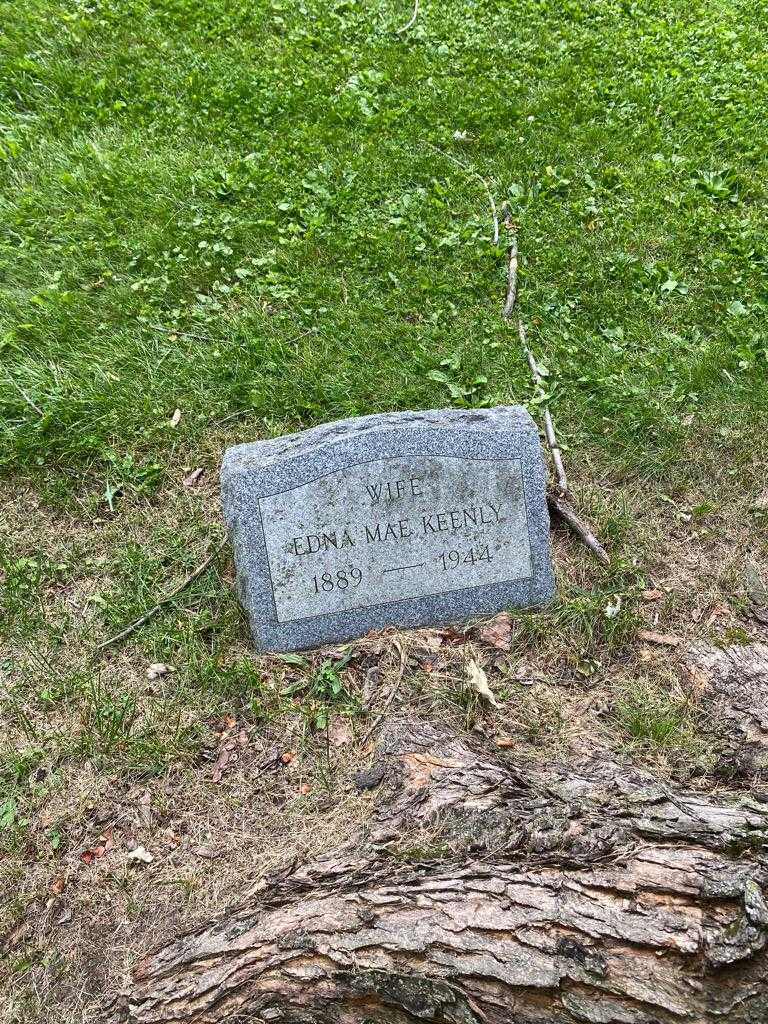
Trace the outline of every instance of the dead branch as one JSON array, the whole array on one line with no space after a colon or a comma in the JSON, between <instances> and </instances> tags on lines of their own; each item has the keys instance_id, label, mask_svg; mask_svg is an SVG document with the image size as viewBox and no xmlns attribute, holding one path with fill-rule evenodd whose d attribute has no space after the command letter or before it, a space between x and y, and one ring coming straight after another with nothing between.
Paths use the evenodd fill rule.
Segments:
<instances>
[{"instance_id":1,"label":"dead branch","mask_svg":"<svg viewBox=\"0 0 768 1024\"><path fill-rule=\"evenodd\" d=\"M548 505L583 542L601 563L610 564L610 556L587 525L576 512L572 505L565 468L551 413L548 404L543 402L544 433L554 466L556 481L556 491L550 490L548 494ZM502 318L507 322L512 321L517 295L518 263L518 240L505 204L504 211L504 222L510 238L508 254L508 282ZM521 317L517 315L516 322L519 339L534 381L540 396L544 395L546 390L544 377L528 343L525 326Z\"/></svg>"},{"instance_id":2,"label":"dead branch","mask_svg":"<svg viewBox=\"0 0 768 1024\"><path fill-rule=\"evenodd\" d=\"M578 515L568 501L550 488L547 494L547 500L550 511L555 513L582 541L600 562L606 565L610 564L610 558L607 552L587 525Z\"/></svg>"},{"instance_id":3,"label":"dead branch","mask_svg":"<svg viewBox=\"0 0 768 1024\"><path fill-rule=\"evenodd\" d=\"M414 24L418 16L420 4L420 0L415 0L413 12L408 22L400 28L396 30L396 34L401 34L409 30Z\"/></svg>"},{"instance_id":4,"label":"dead branch","mask_svg":"<svg viewBox=\"0 0 768 1024\"><path fill-rule=\"evenodd\" d=\"M205 560L171 592L162 598L146 612L130 623L121 631L95 647L90 660L95 661L106 649L118 643L134 632L150 620L166 605L172 601L205 572L214 562L226 544L224 539Z\"/></svg>"},{"instance_id":5,"label":"dead branch","mask_svg":"<svg viewBox=\"0 0 768 1024\"><path fill-rule=\"evenodd\" d=\"M503 314L503 318L507 321L512 320L517 294L518 260L518 243L509 214L505 207L505 224L510 236L508 256L508 282ZM548 406L545 402L543 408L544 424L547 443L551 453L556 474L558 486L564 495L568 496L568 484L559 444L557 440L553 420ZM522 319L518 316L516 321L519 338L535 383L541 395L545 393L545 381L527 341L526 331Z\"/></svg>"},{"instance_id":6,"label":"dead branch","mask_svg":"<svg viewBox=\"0 0 768 1024\"><path fill-rule=\"evenodd\" d=\"M544 403L543 408L543 415L546 440L552 456L558 487L565 496L569 495L568 484L559 444L556 435L553 421L548 404ZM541 394L545 392L545 383L539 367L527 342L526 332L522 319L518 317L517 324L519 337L535 382Z\"/></svg>"},{"instance_id":7,"label":"dead branch","mask_svg":"<svg viewBox=\"0 0 768 1024\"><path fill-rule=\"evenodd\" d=\"M510 240L508 256L508 284L503 313L504 320L510 320L515 304L517 289L518 261L518 247L516 234L510 232ZM510 223L507 216L505 223L508 229L510 229Z\"/></svg>"},{"instance_id":8,"label":"dead branch","mask_svg":"<svg viewBox=\"0 0 768 1024\"><path fill-rule=\"evenodd\" d=\"M499 222L496 204L490 187L486 179L482 177L479 173L465 164L453 155L428 142L426 144L433 150L440 155L451 161L464 171L464 173L480 182L485 190L487 194L491 210L493 225L493 244L497 245L499 241Z\"/></svg>"}]
</instances>

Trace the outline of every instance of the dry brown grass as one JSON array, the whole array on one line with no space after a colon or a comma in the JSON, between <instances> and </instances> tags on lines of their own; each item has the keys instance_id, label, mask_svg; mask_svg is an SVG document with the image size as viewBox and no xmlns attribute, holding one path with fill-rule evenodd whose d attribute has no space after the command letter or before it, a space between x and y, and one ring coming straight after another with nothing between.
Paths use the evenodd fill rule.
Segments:
<instances>
[{"instance_id":1,"label":"dry brown grass","mask_svg":"<svg viewBox=\"0 0 768 1024\"><path fill-rule=\"evenodd\" d=\"M0 869L3 932L6 945L4 1024L37 1024L54 1014L62 1023L92 1019L99 1000L149 948L237 899L244 887L293 858L304 858L341 842L366 818L372 797L356 791L351 777L371 756L359 743L372 720L357 707L341 709L353 724L352 742L333 747L310 718L318 699L303 684L339 651L317 652L300 665L253 655L231 591L227 559L193 592L89 668L92 647L120 623L106 623L104 603L122 586L139 604L168 590L204 555L209 537L220 530L214 476L209 468L200 488L168 487L161 500L127 496L114 515L86 494L65 512L47 508L31 488L1 487L0 496L6 543L13 556L64 565L31 596L18 629L6 635L0 669L6 724L2 744L7 767L35 751L34 764L16 787L18 816L28 822L12 831ZM580 500L601 519L602 492L621 514L605 520L623 563L608 574L568 537L556 532L554 544L562 599L550 611L513 618L507 651L446 629L391 633L360 640L342 673L351 698L375 715L398 672L397 640L407 657L404 680L388 716L434 715L520 757L567 759L600 755L639 760L660 773L707 785L708 746L697 734L696 696L683 670L687 645L695 638L725 643L766 637L766 627L750 616L743 574L747 554L768 579L766 548L755 525L755 495L724 484L714 510L702 510L704 485L667 501L615 481L581 487ZM94 708L83 678L96 670L103 692L135 700L134 731L144 730L156 758L151 772L137 766L129 745L83 747ZM685 712L684 724L664 745L633 735L621 702L641 681ZM470 658L483 665L501 707L490 709L465 683ZM132 545L154 557L149 588L141 565L128 573L125 552ZM217 782L214 770L223 737L243 735ZM151 661L171 662L177 671L150 681L145 670ZM638 628L674 637L675 647L637 639ZM139 846L153 855L149 865L128 857ZM605 614L617 594L623 603L615 621ZM61 683L61 693L50 700L40 695ZM292 750L287 765L273 758Z\"/></svg>"}]
</instances>

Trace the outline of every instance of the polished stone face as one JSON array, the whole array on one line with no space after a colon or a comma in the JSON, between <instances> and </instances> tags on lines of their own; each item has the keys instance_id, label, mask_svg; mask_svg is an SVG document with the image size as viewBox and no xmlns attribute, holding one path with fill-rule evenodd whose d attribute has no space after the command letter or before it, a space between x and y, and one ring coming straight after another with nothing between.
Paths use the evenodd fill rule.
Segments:
<instances>
[{"instance_id":1,"label":"polished stone face","mask_svg":"<svg viewBox=\"0 0 768 1024\"><path fill-rule=\"evenodd\" d=\"M283 438L237 446L226 453L222 469L222 505L235 550L239 594L249 615L255 641L260 650L290 651L356 637L373 628L449 623L508 607L537 605L551 598L554 587L550 560L544 467L536 428L528 414L516 406L485 410L387 414L342 421Z\"/></svg>"}]
</instances>

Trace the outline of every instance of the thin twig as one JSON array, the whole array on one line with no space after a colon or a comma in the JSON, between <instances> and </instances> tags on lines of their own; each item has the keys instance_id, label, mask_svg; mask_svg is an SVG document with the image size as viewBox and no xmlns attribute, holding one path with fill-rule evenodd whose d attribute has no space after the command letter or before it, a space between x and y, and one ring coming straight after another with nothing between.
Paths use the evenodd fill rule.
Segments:
<instances>
[{"instance_id":1,"label":"thin twig","mask_svg":"<svg viewBox=\"0 0 768 1024\"><path fill-rule=\"evenodd\" d=\"M420 4L420 0L415 0L412 16L407 23L400 28L396 30L396 34L402 34L412 27L418 16Z\"/></svg>"},{"instance_id":2,"label":"thin twig","mask_svg":"<svg viewBox=\"0 0 768 1024\"><path fill-rule=\"evenodd\" d=\"M503 318L507 321L512 320L517 294L518 262L518 243L508 211L505 206L505 226L510 235L508 262L508 279L507 290L503 312ZM556 474L558 486L564 495L568 495L568 482L551 414L546 402L543 406L543 414L546 440L551 453ZM519 338L535 383L541 394L545 393L545 383L542 373L528 344L524 323L518 315L516 322Z\"/></svg>"},{"instance_id":3,"label":"thin twig","mask_svg":"<svg viewBox=\"0 0 768 1024\"><path fill-rule=\"evenodd\" d=\"M204 335L175 328L170 328L159 325L147 323L143 323L142 326L154 330L158 332L210 342L214 342L214 339L209 336Z\"/></svg>"},{"instance_id":4,"label":"thin twig","mask_svg":"<svg viewBox=\"0 0 768 1024\"><path fill-rule=\"evenodd\" d=\"M556 435L553 420L548 406L545 402L543 406L543 415L546 440L551 453L556 475L558 486L565 496L569 494L567 477L562 459L561 450ZM517 320L518 333L522 347L527 359L534 380L541 393L545 393L545 382L538 365L528 344L524 325L519 316Z\"/></svg>"},{"instance_id":5,"label":"thin twig","mask_svg":"<svg viewBox=\"0 0 768 1024\"><path fill-rule=\"evenodd\" d=\"M556 486L548 490L547 499L550 510L557 514L582 541L600 562L607 565L610 561L609 555L591 530L572 507L567 477L549 405L544 401L543 406L544 433L555 470ZM518 266L518 241L506 204L503 208L505 226L510 236L508 259L508 271L507 288L502 318L507 322L512 320L517 294ZM519 314L515 319L520 342L536 386L540 395L546 394L545 382L539 366L528 343L525 326Z\"/></svg>"},{"instance_id":6,"label":"thin twig","mask_svg":"<svg viewBox=\"0 0 768 1024\"><path fill-rule=\"evenodd\" d=\"M32 399L16 380L7 368L3 367L6 371L7 376L11 383L21 395L25 401L42 419L45 415L43 411Z\"/></svg>"},{"instance_id":7,"label":"thin twig","mask_svg":"<svg viewBox=\"0 0 768 1024\"><path fill-rule=\"evenodd\" d=\"M171 592L162 598L145 613L133 621L117 634L97 646L92 655L92 660L96 660L103 651L124 639L151 619L166 605L172 601L211 566L226 544L226 538L213 551L182 583Z\"/></svg>"},{"instance_id":8,"label":"thin twig","mask_svg":"<svg viewBox=\"0 0 768 1024\"><path fill-rule=\"evenodd\" d=\"M401 684L404 674L406 662L406 657L401 644L397 640L393 640L393 644L398 650L400 657L400 663L397 677L383 706L381 712L362 738L360 745L364 747L373 734L379 727L386 716L386 712L393 700Z\"/></svg>"},{"instance_id":9,"label":"thin twig","mask_svg":"<svg viewBox=\"0 0 768 1024\"><path fill-rule=\"evenodd\" d=\"M610 558L607 552L590 529L577 513L566 499L558 494L548 491L547 499L550 510L558 515L581 540L600 562L606 565L610 564Z\"/></svg>"},{"instance_id":10,"label":"thin twig","mask_svg":"<svg viewBox=\"0 0 768 1024\"><path fill-rule=\"evenodd\" d=\"M499 222L497 208L494 198L487 180L475 170L469 167L453 155L435 146L430 142L425 143L433 150L454 163L464 171L468 175L476 179L483 185L488 197L492 215L493 225L493 244L497 245L499 241Z\"/></svg>"},{"instance_id":11,"label":"thin twig","mask_svg":"<svg viewBox=\"0 0 768 1024\"><path fill-rule=\"evenodd\" d=\"M517 291L518 261L518 248L517 237L515 233L511 234L508 259L508 285L503 314L504 320L510 320L515 304Z\"/></svg>"}]
</instances>

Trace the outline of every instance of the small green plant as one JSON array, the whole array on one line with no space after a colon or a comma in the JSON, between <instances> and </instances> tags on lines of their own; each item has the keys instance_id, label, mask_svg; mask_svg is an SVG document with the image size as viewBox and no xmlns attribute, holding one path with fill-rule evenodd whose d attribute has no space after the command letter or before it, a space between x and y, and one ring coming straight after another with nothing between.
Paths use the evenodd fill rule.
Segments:
<instances>
[{"instance_id":1,"label":"small green plant","mask_svg":"<svg viewBox=\"0 0 768 1024\"><path fill-rule=\"evenodd\" d=\"M7 797L0 805L0 830L10 830L16 824L17 818L17 805L14 797Z\"/></svg>"},{"instance_id":2,"label":"small green plant","mask_svg":"<svg viewBox=\"0 0 768 1024\"><path fill-rule=\"evenodd\" d=\"M731 168L724 168L716 171L700 170L690 180L691 187L703 193L709 198L721 201L726 200L733 204L739 203L739 190L737 177Z\"/></svg>"},{"instance_id":3,"label":"small green plant","mask_svg":"<svg viewBox=\"0 0 768 1024\"><path fill-rule=\"evenodd\" d=\"M311 679L309 685L310 694L319 700L329 703L338 703L347 696L339 671L343 668L344 661L333 661L326 659L322 663Z\"/></svg>"},{"instance_id":4,"label":"small green plant","mask_svg":"<svg viewBox=\"0 0 768 1024\"><path fill-rule=\"evenodd\" d=\"M351 659L351 655L347 654L338 659L324 659L313 673L305 675L281 692L283 696L302 696L302 712L313 729L324 729L327 725L332 711L344 714L356 714L359 710L359 700L345 685L341 672Z\"/></svg>"},{"instance_id":5,"label":"small green plant","mask_svg":"<svg viewBox=\"0 0 768 1024\"><path fill-rule=\"evenodd\" d=\"M80 743L81 751L90 754L110 754L127 744L138 715L138 709L135 695L131 693L115 694L98 676L90 677L86 676L83 681L81 726Z\"/></svg>"},{"instance_id":6,"label":"small green plant","mask_svg":"<svg viewBox=\"0 0 768 1024\"><path fill-rule=\"evenodd\" d=\"M105 454L106 471L103 498L111 512L115 512L115 499L129 492L139 495L150 493L158 487L163 475L162 467L156 462L139 463L131 454L120 455L111 451Z\"/></svg>"},{"instance_id":7,"label":"small green plant","mask_svg":"<svg viewBox=\"0 0 768 1024\"><path fill-rule=\"evenodd\" d=\"M689 745L692 732L685 704L662 687L649 681L639 680L621 690L616 703L616 714L619 725L634 742L658 749L664 749Z\"/></svg>"},{"instance_id":8,"label":"small green plant","mask_svg":"<svg viewBox=\"0 0 768 1024\"><path fill-rule=\"evenodd\" d=\"M735 646L742 646L750 643L753 639L750 633L743 627L739 625L733 625L724 630L718 642L721 647L725 648Z\"/></svg>"},{"instance_id":9,"label":"small green plant","mask_svg":"<svg viewBox=\"0 0 768 1024\"><path fill-rule=\"evenodd\" d=\"M14 850L23 839L30 823L30 819L23 788L13 787L3 784L0 788L0 850Z\"/></svg>"},{"instance_id":10,"label":"small green plant","mask_svg":"<svg viewBox=\"0 0 768 1024\"><path fill-rule=\"evenodd\" d=\"M26 785L31 775L39 767L44 755L43 750L37 747L31 747L21 751L12 750L4 751L0 757L0 794L4 790L11 792L15 787Z\"/></svg>"},{"instance_id":11,"label":"small green plant","mask_svg":"<svg viewBox=\"0 0 768 1024\"><path fill-rule=\"evenodd\" d=\"M484 407L492 404L488 391L489 380L487 376L480 375L468 380L463 380L460 374L461 366L461 358L459 354L454 353L440 361L439 367L428 371L426 378L442 385L446 388L451 404L461 408Z\"/></svg>"},{"instance_id":12,"label":"small green plant","mask_svg":"<svg viewBox=\"0 0 768 1024\"><path fill-rule=\"evenodd\" d=\"M28 638L46 623L46 608L43 598L46 587L54 583L67 567L63 564L55 564L43 554L16 556L5 546L0 543L0 637L13 634L17 639Z\"/></svg>"}]
</instances>

